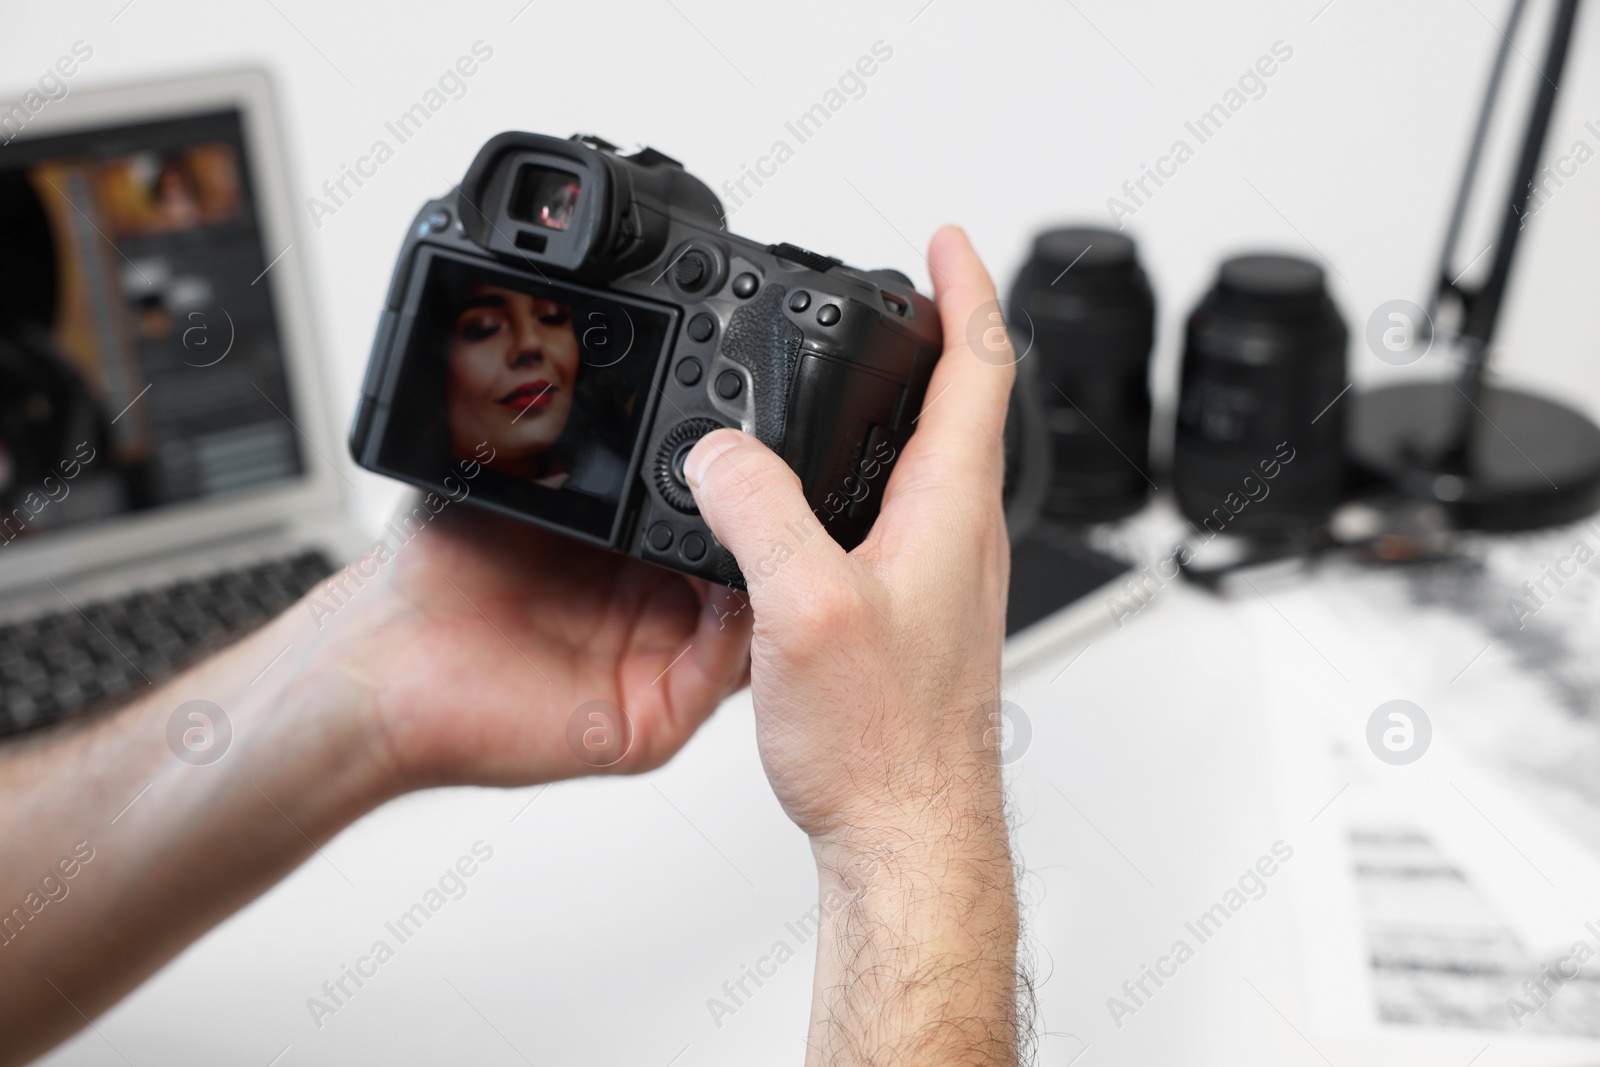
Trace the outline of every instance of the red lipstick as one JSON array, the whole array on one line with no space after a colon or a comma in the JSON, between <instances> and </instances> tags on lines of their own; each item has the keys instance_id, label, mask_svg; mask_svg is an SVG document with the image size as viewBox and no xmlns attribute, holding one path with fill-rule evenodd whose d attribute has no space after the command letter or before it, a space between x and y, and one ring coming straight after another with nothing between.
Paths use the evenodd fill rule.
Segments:
<instances>
[{"instance_id":1,"label":"red lipstick","mask_svg":"<svg viewBox=\"0 0 1600 1067\"><path fill-rule=\"evenodd\" d=\"M498 403L520 411L532 408L536 409L548 406L552 402L558 388L547 381L540 379L520 385L499 399Z\"/></svg>"}]
</instances>

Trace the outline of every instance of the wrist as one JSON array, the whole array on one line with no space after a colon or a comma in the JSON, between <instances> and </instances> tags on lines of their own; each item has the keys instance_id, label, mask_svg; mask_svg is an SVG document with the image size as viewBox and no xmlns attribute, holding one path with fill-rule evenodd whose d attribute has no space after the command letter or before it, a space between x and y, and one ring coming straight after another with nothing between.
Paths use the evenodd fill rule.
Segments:
<instances>
[{"instance_id":1,"label":"wrist","mask_svg":"<svg viewBox=\"0 0 1600 1067\"><path fill-rule=\"evenodd\" d=\"M847 818L831 819L829 829L811 836L812 851L823 877L853 882L891 881L919 877L923 872L945 870L954 864L1010 867L1010 856L1003 787L998 768L974 761L959 774L949 775L942 785L911 790L890 803L874 805Z\"/></svg>"},{"instance_id":2,"label":"wrist","mask_svg":"<svg viewBox=\"0 0 1600 1067\"><path fill-rule=\"evenodd\" d=\"M844 834L819 834L811 840L819 871L818 942L810 1063L898 1061L1016 1063L1021 1027L1017 966L1018 912L1013 865L999 790L963 785L934 796L922 812L896 807Z\"/></svg>"},{"instance_id":3,"label":"wrist","mask_svg":"<svg viewBox=\"0 0 1600 1067\"><path fill-rule=\"evenodd\" d=\"M249 777L279 805L294 805L299 815L283 810L296 821L324 828L331 833L405 788L386 744L376 710L379 687L363 666L360 636L366 620L340 620L345 625L321 627L304 600L197 671L201 679L214 681L215 700L232 719L240 775Z\"/></svg>"}]
</instances>

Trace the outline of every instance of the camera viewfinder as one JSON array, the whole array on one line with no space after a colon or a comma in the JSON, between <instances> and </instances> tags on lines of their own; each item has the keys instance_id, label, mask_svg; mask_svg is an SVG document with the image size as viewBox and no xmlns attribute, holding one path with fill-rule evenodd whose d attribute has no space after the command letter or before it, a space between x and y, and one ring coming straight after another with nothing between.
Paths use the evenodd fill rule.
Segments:
<instances>
[{"instance_id":1,"label":"camera viewfinder","mask_svg":"<svg viewBox=\"0 0 1600 1067\"><path fill-rule=\"evenodd\" d=\"M516 220L556 231L567 231L571 225L576 209L580 192L580 181L576 175L560 170L527 163L519 169L508 207L508 213Z\"/></svg>"}]
</instances>

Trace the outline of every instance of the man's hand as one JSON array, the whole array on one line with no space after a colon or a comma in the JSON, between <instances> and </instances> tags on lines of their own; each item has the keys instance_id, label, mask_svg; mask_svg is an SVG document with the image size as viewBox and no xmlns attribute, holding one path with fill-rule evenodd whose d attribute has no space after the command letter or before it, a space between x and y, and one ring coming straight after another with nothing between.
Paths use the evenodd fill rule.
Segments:
<instances>
[{"instance_id":1,"label":"man's hand","mask_svg":"<svg viewBox=\"0 0 1600 1067\"><path fill-rule=\"evenodd\" d=\"M709 434L687 459L686 473L707 522L745 567L755 614L751 674L761 756L771 783L789 816L811 837L821 873L823 922L808 1063L1013 1064L1018 1054L1015 899L998 761L984 742L996 706L1009 556L1001 504L1003 426L1014 372L1008 349L974 354L968 332L998 306L989 278L960 230L936 234L929 255L946 343L912 437L886 486L881 514L866 541L848 555L820 529L790 468L755 439L732 430Z\"/></svg>"},{"instance_id":2,"label":"man's hand","mask_svg":"<svg viewBox=\"0 0 1600 1067\"><path fill-rule=\"evenodd\" d=\"M445 783L524 785L598 771L640 771L663 763L748 673L749 614L734 615L734 593L456 504L448 504L402 544L377 551L324 584L267 627L111 716L9 743L0 752L0 902L21 902L74 846L93 857L74 875L69 903L11 918L0 939L0 1064L25 1063L104 1010L190 942L284 876L320 844L383 800L409 789ZM228 748L186 759L170 745L172 717L195 699L216 705L232 727ZM608 705L626 710L630 736L625 748L616 744L620 724ZM595 701L599 719L573 714Z\"/></svg>"},{"instance_id":3,"label":"man's hand","mask_svg":"<svg viewBox=\"0 0 1600 1067\"><path fill-rule=\"evenodd\" d=\"M348 609L320 618L326 639L316 659L350 679L365 695L374 737L391 764L394 790L446 783L520 786L604 770L630 773L658 767L679 749L723 698L746 684L749 617L736 593L453 502L380 568L380 577L352 593ZM592 701L623 709L626 725L603 708L569 731L575 711ZM337 580L311 597L308 605L338 601Z\"/></svg>"}]
</instances>

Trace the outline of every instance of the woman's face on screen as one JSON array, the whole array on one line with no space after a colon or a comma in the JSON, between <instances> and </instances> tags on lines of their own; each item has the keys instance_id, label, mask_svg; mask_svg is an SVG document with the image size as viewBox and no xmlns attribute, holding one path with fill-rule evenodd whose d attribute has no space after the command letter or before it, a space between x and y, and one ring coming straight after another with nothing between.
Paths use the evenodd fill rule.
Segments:
<instances>
[{"instance_id":1,"label":"woman's face on screen","mask_svg":"<svg viewBox=\"0 0 1600 1067\"><path fill-rule=\"evenodd\" d=\"M473 286L451 329L447 378L447 402L452 454L470 458L483 442L494 449L499 460L535 458L555 443L569 420L580 356L569 307L562 304L493 285Z\"/></svg>"}]
</instances>

